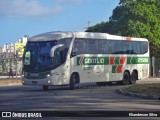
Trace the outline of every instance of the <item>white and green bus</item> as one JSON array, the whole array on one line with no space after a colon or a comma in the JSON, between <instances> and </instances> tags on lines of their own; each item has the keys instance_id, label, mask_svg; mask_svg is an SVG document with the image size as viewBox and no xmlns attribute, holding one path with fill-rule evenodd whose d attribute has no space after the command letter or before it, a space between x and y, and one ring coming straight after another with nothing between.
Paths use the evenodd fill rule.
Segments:
<instances>
[{"instance_id":1,"label":"white and green bus","mask_svg":"<svg viewBox=\"0 0 160 120\"><path fill-rule=\"evenodd\" d=\"M75 89L75 84L85 83L90 82L94 82L100 85L105 84L111 82L120 82L125 85L130 84L136 83L136 80L145 78L149 77L149 65L150 61L149 56L149 43L147 39L143 38L135 38L127 37L112 35L104 33L76 32L47 32L49 33L40 34L36 36L29 38L24 52L23 59L23 68L24 74L22 80L23 85L38 85L43 86L43 90L48 90L48 87L54 85L69 85L71 89Z\"/></svg>"}]
</instances>

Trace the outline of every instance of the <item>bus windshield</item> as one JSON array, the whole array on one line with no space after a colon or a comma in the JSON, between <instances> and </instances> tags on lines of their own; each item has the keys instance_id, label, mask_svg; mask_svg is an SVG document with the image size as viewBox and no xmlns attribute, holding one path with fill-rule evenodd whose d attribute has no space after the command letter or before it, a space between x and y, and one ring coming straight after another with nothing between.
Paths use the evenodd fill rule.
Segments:
<instances>
[{"instance_id":1,"label":"bus windshield","mask_svg":"<svg viewBox=\"0 0 160 120\"><path fill-rule=\"evenodd\" d=\"M57 41L46 41L48 42L44 41L46 42L28 42L26 46L26 48L24 54L24 59L23 64L24 62L24 67L25 71L40 72L45 70L49 70L53 68L54 66L54 58L51 58L50 56L50 52L51 48L57 44Z\"/></svg>"}]
</instances>

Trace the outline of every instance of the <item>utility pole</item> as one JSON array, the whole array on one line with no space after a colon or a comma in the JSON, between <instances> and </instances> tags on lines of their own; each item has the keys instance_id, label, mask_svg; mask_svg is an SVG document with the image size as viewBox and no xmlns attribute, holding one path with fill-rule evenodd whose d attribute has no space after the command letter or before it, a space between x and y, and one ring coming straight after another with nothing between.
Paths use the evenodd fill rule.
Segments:
<instances>
[{"instance_id":1,"label":"utility pole","mask_svg":"<svg viewBox=\"0 0 160 120\"><path fill-rule=\"evenodd\" d=\"M88 29L90 26L91 21L88 21Z\"/></svg>"}]
</instances>

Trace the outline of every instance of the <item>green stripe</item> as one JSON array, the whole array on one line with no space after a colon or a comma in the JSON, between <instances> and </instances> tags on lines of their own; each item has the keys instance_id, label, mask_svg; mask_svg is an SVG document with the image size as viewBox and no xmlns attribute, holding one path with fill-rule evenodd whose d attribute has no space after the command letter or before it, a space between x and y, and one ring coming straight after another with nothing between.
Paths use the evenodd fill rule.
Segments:
<instances>
[{"instance_id":1,"label":"green stripe","mask_svg":"<svg viewBox=\"0 0 160 120\"><path fill-rule=\"evenodd\" d=\"M112 68L112 73L116 73L116 71L117 65L113 65Z\"/></svg>"},{"instance_id":2,"label":"green stripe","mask_svg":"<svg viewBox=\"0 0 160 120\"><path fill-rule=\"evenodd\" d=\"M83 57L83 60L82 58L81 60L82 57L77 57L77 65L82 65L80 64L85 65L109 65L109 57ZM149 57L127 57L127 64L149 64L150 62L150 61ZM120 57L115 57L115 62L114 60L115 64L115 65L119 65L120 63Z\"/></svg>"},{"instance_id":3,"label":"green stripe","mask_svg":"<svg viewBox=\"0 0 160 120\"><path fill-rule=\"evenodd\" d=\"M80 61L81 57L77 57L77 65L80 65Z\"/></svg>"},{"instance_id":4,"label":"green stripe","mask_svg":"<svg viewBox=\"0 0 160 120\"><path fill-rule=\"evenodd\" d=\"M117 64L115 65L120 64L120 57L116 57L115 60L115 64Z\"/></svg>"},{"instance_id":5,"label":"green stripe","mask_svg":"<svg viewBox=\"0 0 160 120\"><path fill-rule=\"evenodd\" d=\"M130 62L132 57L127 57L127 64L131 64L131 62Z\"/></svg>"},{"instance_id":6,"label":"green stripe","mask_svg":"<svg viewBox=\"0 0 160 120\"><path fill-rule=\"evenodd\" d=\"M127 64L149 64L150 62L150 61L149 57L127 57Z\"/></svg>"}]
</instances>

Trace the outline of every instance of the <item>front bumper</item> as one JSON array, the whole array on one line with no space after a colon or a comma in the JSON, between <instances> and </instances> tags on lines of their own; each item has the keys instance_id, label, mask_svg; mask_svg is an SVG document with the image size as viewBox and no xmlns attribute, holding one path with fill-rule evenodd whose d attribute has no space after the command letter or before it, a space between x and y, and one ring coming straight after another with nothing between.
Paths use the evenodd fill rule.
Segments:
<instances>
[{"instance_id":1,"label":"front bumper","mask_svg":"<svg viewBox=\"0 0 160 120\"><path fill-rule=\"evenodd\" d=\"M47 86L52 85L50 77L42 79L28 79L24 77L22 77L22 84L25 85L38 85L36 86L49 85Z\"/></svg>"}]
</instances>

